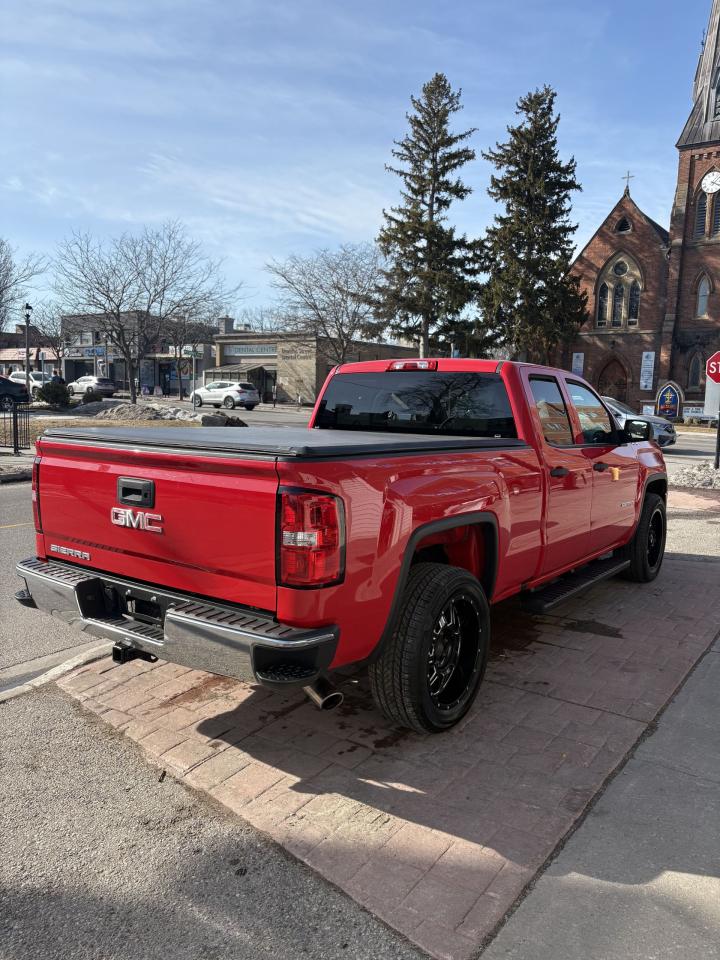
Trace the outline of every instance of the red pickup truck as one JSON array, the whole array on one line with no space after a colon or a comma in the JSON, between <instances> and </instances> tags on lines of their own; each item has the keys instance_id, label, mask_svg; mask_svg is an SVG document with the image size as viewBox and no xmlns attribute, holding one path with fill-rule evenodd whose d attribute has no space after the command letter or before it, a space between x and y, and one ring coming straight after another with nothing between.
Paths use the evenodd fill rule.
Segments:
<instances>
[{"instance_id":1,"label":"red pickup truck","mask_svg":"<svg viewBox=\"0 0 720 960\"><path fill-rule=\"evenodd\" d=\"M185 429L53 428L40 439L34 468L33 499L38 555L17 565L26 586L15 595L20 602L48 611L93 635L113 639L115 659L157 658L278 688L304 686L319 705L329 707L341 698L330 678L336 668L366 662L377 706L394 722L421 731L441 731L454 725L469 709L485 671L490 639L489 605L521 592L534 610L545 610L588 585L620 572L641 583L653 580L661 567L665 547L667 482L662 453L648 438L648 423L629 419L621 430L598 395L579 377L560 370L512 362L442 359L383 361L337 366L327 379L307 428Z\"/></svg>"}]
</instances>

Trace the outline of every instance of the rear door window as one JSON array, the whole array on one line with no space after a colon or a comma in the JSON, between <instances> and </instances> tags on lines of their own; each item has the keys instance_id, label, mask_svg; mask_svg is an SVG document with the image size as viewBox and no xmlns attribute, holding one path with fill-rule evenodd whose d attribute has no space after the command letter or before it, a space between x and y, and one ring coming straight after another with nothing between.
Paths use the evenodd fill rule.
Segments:
<instances>
[{"instance_id":1,"label":"rear door window","mask_svg":"<svg viewBox=\"0 0 720 960\"><path fill-rule=\"evenodd\" d=\"M431 371L381 371L370 373L341 373L331 379L324 393L315 422L316 427L328 429L349 429L404 433L437 434L515 439L517 432L505 385L499 375L469 372Z\"/></svg>"},{"instance_id":2,"label":"rear door window","mask_svg":"<svg viewBox=\"0 0 720 960\"><path fill-rule=\"evenodd\" d=\"M553 378L530 378L530 386L546 442L554 446L570 446L574 444L574 437L567 409L558 382Z\"/></svg>"},{"instance_id":3,"label":"rear door window","mask_svg":"<svg viewBox=\"0 0 720 960\"><path fill-rule=\"evenodd\" d=\"M598 397L586 387L573 381L566 381L567 388L572 402L577 412L582 432L583 442L587 444L606 444L615 442L616 436L616 429L609 414Z\"/></svg>"}]
</instances>

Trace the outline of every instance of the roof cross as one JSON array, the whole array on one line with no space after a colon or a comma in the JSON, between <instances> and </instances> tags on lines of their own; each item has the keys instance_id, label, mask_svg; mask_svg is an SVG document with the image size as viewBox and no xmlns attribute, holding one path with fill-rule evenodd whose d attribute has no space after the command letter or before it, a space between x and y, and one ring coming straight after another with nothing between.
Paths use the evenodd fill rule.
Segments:
<instances>
[{"instance_id":1,"label":"roof cross","mask_svg":"<svg viewBox=\"0 0 720 960\"><path fill-rule=\"evenodd\" d=\"M628 169L627 174L620 178L626 181L625 193L628 194L630 193L630 180L635 178L635 175L632 175Z\"/></svg>"}]
</instances>

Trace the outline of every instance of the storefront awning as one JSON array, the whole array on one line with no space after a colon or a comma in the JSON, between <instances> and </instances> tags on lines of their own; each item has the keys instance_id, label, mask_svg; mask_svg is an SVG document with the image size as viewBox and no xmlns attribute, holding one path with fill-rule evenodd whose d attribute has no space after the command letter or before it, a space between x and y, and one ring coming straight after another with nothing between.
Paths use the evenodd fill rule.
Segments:
<instances>
[{"instance_id":1,"label":"storefront awning","mask_svg":"<svg viewBox=\"0 0 720 960\"><path fill-rule=\"evenodd\" d=\"M253 370L262 369L276 370L276 363L268 363L246 362L248 363L229 364L217 367L207 368L205 372L206 377L211 377L213 380L222 378L227 376L248 373Z\"/></svg>"}]
</instances>

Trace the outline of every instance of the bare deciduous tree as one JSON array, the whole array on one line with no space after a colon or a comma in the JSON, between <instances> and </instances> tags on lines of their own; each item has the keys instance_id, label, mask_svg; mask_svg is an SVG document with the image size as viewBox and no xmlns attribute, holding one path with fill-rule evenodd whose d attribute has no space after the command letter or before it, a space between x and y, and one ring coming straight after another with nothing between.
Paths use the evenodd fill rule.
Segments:
<instances>
[{"instance_id":1,"label":"bare deciduous tree","mask_svg":"<svg viewBox=\"0 0 720 960\"><path fill-rule=\"evenodd\" d=\"M136 400L135 372L140 362L154 347L169 321L185 319L207 322L220 316L226 303L238 291L225 288L221 273L221 263L205 256L199 243L188 236L182 224L172 221L157 229L146 228L137 235L126 233L103 244L87 234L75 234L60 245L55 261L56 291L67 310L77 315L92 316L93 325L103 339L114 346L124 359L128 376L132 403Z\"/></svg>"},{"instance_id":2,"label":"bare deciduous tree","mask_svg":"<svg viewBox=\"0 0 720 960\"><path fill-rule=\"evenodd\" d=\"M284 311L276 307L248 307L239 312L235 326L240 329L247 328L254 332L271 334L288 331L288 317Z\"/></svg>"},{"instance_id":3,"label":"bare deciduous tree","mask_svg":"<svg viewBox=\"0 0 720 960\"><path fill-rule=\"evenodd\" d=\"M61 306L57 301L43 301L34 307L33 316L33 324L39 335L43 346L47 346L59 371L62 360L67 354L67 331Z\"/></svg>"},{"instance_id":4,"label":"bare deciduous tree","mask_svg":"<svg viewBox=\"0 0 720 960\"><path fill-rule=\"evenodd\" d=\"M346 244L335 250L322 250L309 257L292 256L283 262L273 261L266 267L273 278L273 286L279 291L286 322L285 328L304 335L320 338L317 349L332 363L344 363L354 341L378 336L385 326L374 318L369 302L372 293L379 281L380 255L376 247L370 244Z\"/></svg>"},{"instance_id":5,"label":"bare deciduous tree","mask_svg":"<svg viewBox=\"0 0 720 960\"><path fill-rule=\"evenodd\" d=\"M208 320L197 320L190 317L174 317L168 319L163 326L163 337L171 348L174 360L178 384L179 395L182 399L182 374L188 371L192 362L192 356L200 347L213 342L218 332L218 324ZM183 353L187 347L191 352L190 359Z\"/></svg>"},{"instance_id":6,"label":"bare deciduous tree","mask_svg":"<svg viewBox=\"0 0 720 960\"><path fill-rule=\"evenodd\" d=\"M47 264L45 258L32 254L18 260L16 253L7 240L0 238L0 333L4 329L13 308L25 298L27 285L31 280L45 271Z\"/></svg>"}]
</instances>

